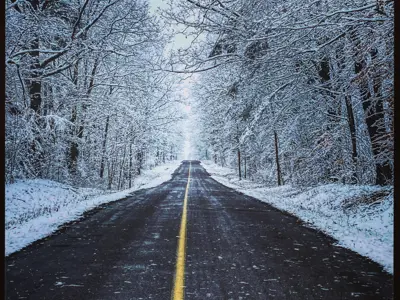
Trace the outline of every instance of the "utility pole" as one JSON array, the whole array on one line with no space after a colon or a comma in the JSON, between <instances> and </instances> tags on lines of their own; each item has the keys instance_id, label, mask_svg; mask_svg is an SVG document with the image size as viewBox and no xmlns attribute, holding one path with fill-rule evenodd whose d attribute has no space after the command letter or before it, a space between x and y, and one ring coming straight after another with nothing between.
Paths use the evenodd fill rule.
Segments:
<instances>
[{"instance_id":1,"label":"utility pole","mask_svg":"<svg viewBox=\"0 0 400 300\"><path fill-rule=\"evenodd\" d=\"M238 146L238 164L239 176L239 180L241 180L241 161L240 150Z\"/></svg>"},{"instance_id":2,"label":"utility pole","mask_svg":"<svg viewBox=\"0 0 400 300\"><path fill-rule=\"evenodd\" d=\"M278 139L276 131L274 129L275 150L276 158L277 172L278 186L282 185L281 184L281 173L279 161L278 144Z\"/></svg>"},{"instance_id":3,"label":"utility pole","mask_svg":"<svg viewBox=\"0 0 400 300\"><path fill-rule=\"evenodd\" d=\"M247 163L246 165L247 161L247 155L245 155L244 158L244 178L247 179Z\"/></svg>"},{"instance_id":4,"label":"utility pole","mask_svg":"<svg viewBox=\"0 0 400 300\"><path fill-rule=\"evenodd\" d=\"M240 149L239 132L239 126L237 123L237 135L236 137L237 141L237 145L238 161L238 166L239 176L239 180L241 180L241 156Z\"/></svg>"}]
</instances>

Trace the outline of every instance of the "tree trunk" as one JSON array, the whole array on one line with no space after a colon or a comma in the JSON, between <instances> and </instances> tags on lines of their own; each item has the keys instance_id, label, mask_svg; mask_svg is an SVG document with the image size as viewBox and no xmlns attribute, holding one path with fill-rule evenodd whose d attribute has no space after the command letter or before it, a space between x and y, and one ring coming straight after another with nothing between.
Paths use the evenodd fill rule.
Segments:
<instances>
[{"instance_id":1,"label":"tree trunk","mask_svg":"<svg viewBox=\"0 0 400 300\"><path fill-rule=\"evenodd\" d=\"M113 169L114 163L112 160L111 165L111 167L109 162L108 165L108 188L110 191L112 187L113 177Z\"/></svg>"},{"instance_id":2,"label":"tree trunk","mask_svg":"<svg viewBox=\"0 0 400 300\"><path fill-rule=\"evenodd\" d=\"M357 183L358 179L357 172L357 159L358 161L357 145L356 128L353 110L353 107L351 101L351 97L347 95L345 96L345 100L347 111L347 118L351 137L352 151L352 158L354 167L353 178L351 179L351 183Z\"/></svg>"},{"instance_id":3,"label":"tree trunk","mask_svg":"<svg viewBox=\"0 0 400 300\"><path fill-rule=\"evenodd\" d=\"M246 180L247 176L247 157L245 154L244 159L244 177Z\"/></svg>"},{"instance_id":4,"label":"tree trunk","mask_svg":"<svg viewBox=\"0 0 400 300\"><path fill-rule=\"evenodd\" d=\"M330 70L329 59L325 57L320 63L320 67L319 72L320 80L324 88L325 88L330 91L331 87L331 82L330 84L331 77ZM328 108L327 110L329 123L327 127L328 130L331 130L334 123L337 122L337 111L335 110L335 106L331 102L335 100L335 99L334 95L330 92L329 91L325 91L321 93L327 98L327 104Z\"/></svg>"},{"instance_id":5,"label":"tree trunk","mask_svg":"<svg viewBox=\"0 0 400 300\"><path fill-rule=\"evenodd\" d=\"M72 175L76 175L77 167L77 162L79 154L78 143L76 140L75 133L74 129L71 130L71 135L72 139L70 147L70 153L68 163L69 170ZM76 90L78 89L78 77L79 65L79 61L77 61L74 66L74 71L72 80ZM74 105L72 109L72 113L71 118L70 120L72 124L76 124L77 120L77 109L78 111L77 105Z\"/></svg>"},{"instance_id":6,"label":"tree trunk","mask_svg":"<svg viewBox=\"0 0 400 300\"><path fill-rule=\"evenodd\" d=\"M239 147L237 151L238 157L238 168L239 176L239 180L241 180L241 155Z\"/></svg>"},{"instance_id":7,"label":"tree trunk","mask_svg":"<svg viewBox=\"0 0 400 300\"><path fill-rule=\"evenodd\" d=\"M82 100L84 101L81 106L81 110L80 114L81 114L79 129L76 137L73 137L73 140L71 144L70 153L70 161L71 173L74 174L76 173L76 167L79 155L78 142L83 137L85 117L85 113L87 109L87 104L85 103L89 98L94 86L94 80L98 64L99 59L96 59L92 70L90 79L88 89L86 93L86 99ZM74 66L74 74L73 81L77 89L78 71L79 62L78 60ZM71 122L75 124L77 121L77 104L74 109L76 115L72 118ZM110 87L110 95L112 91Z\"/></svg>"},{"instance_id":8,"label":"tree trunk","mask_svg":"<svg viewBox=\"0 0 400 300\"><path fill-rule=\"evenodd\" d=\"M40 109L42 100L41 95L41 87L42 89L40 74L41 76L41 67L39 57L39 51L32 51L28 53L32 57L33 63L30 68L32 72L31 73L31 78L29 82L30 107L39 117L40 114ZM39 49L40 45L39 40L39 36L37 35L31 42L29 46L30 49ZM38 0L32 0L30 4L33 10L36 11L39 9L40 1Z\"/></svg>"},{"instance_id":9,"label":"tree trunk","mask_svg":"<svg viewBox=\"0 0 400 300\"><path fill-rule=\"evenodd\" d=\"M35 121L34 135L35 135L32 143L31 148L33 155L33 162L32 164L37 176L42 178L42 166L44 158L44 154L41 148L42 143L42 139L40 137L40 130L43 126L42 122L40 119L41 114L42 96L41 68L39 58L39 51L32 51L28 54L33 58L33 63L30 67L31 71L31 78L28 82L28 88L30 100L30 107L34 113L34 123ZM39 37L35 37L29 46L32 49L39 49ZM34 9L37 9L38 1L33 1L32 5Z\"/></svg>"},{"instance_id":10,"label":"tree trunk","mask_svg":"<svg viewBox=\"0 0 400 300\"><path fill-rule=\"evenodd\" d=\"M375 96L373 100L369 87L366 74L360 74L366 69L366 62L364 58L360 61L355 63L355 73L363 76L360 79L360 90L362 98L362 106L364 111L366 124L371 142L371 146L375 161L376 179L375 184L380 185L384 185L391 181L392 177L392 171L388 161L380 162L379 160L379 156L383 150L379 145L380 138L386 134L384 123L384 110L381 92L382 79L380 74L375 74L375 78L373 80L373 88ZM373 50L371 54L373 61L377 54L377 50Z\"/></svg>"},{"instance_id":11,"label":"tree trunk","mask_svg":"<svg viewBox=\"0 0 400 300\"><path fill-rule=\"evenodd\" d=\"M137 174L140 175L141 173L142 164L143 158L143 153L140 149L137 153Z\"/></svg>"},{"instance_id":12,"label":"tree trunk","mask_svg":"<svg viewBox=\"0 0 400 300\"><path fill-rule=\"evenodd\" d=\"M132 186L132 173L133 161L132 144L130 144L129 157L129 188L133 187Z\"/></svg>"},{"instance_id":13,"label":"tree trunk","mask_svg":"<svg viewBox=\"0 0 400 300\"><path fill-rule=\"evenodd\" d=\"M118 181L118 189L120 190L122 187L122 180L123 170L125 162L126 151L126 147L124 147L123 157L122 162L120 166L120 169Z\"/></svg>"},{"instance_id":14,"label":"tree trunk","mask_svg":"<svg viewBox=\"0 0 400 300\"><path fill-rule=\"evenodd\" d=\"M105 130L105 134L102 147L102 155L100 167L100 178L103 178L104 174L105 155L106 153L106 145L108 132L109 122L109 116L107 116Z\"/></svg>"},{"instance_id":15,"label":"tree trunk","mask_svg":"<svg viewBox=\"0 0 400 300\"><path fill-rule=\"evenodd\" d=\"M277 169L277 176L278 186L282 185L281 184L281 173L279 161L278 144L278 139L276 131L274 131L275 150L276 163Z\"/></svg>"}]
</instances>

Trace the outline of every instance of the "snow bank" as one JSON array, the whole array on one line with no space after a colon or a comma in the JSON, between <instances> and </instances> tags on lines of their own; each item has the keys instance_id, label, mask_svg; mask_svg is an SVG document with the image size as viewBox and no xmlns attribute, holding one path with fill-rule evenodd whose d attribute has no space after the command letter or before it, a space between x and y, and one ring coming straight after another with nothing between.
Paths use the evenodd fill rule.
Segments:
<instances>
[{"instance_id":1,"label":"snow bank","mask_svg":"<svg viewBox=\"0 0 400 300\"><path fill-rule=\"evenodd\" d=\"M21 249L37 240L47 236L54 232L62 225L68 222L79 219L83 213L92 209L99 205L124 198L134 191L143 188L151 188L171 179L171 174L180 166L180 161L174 161L167 164L158 166L151 170L145 170L142 175L136 178L131 189L112 193L103 190L83 188L75 188L71 186L48 180L20 180L13 184L6 185L5 231L6 247L6 256Z\"/></svg>"},{"instance_id":2,"label":"snow bank","mask_svg":"<svg viewBox=\"0 0 400 300\"><path fill-rule=\"evenodd\" d=\"M272 205L277 208L288 212L300 218L310 227L316 228L328 234L338 241L336 245L350 249L382 265L386 271L393 274L393 188L389 187L331 184L301 189L286 185L278 187L268 188L260 184L245 180L239 181L237 176L232 169L220 167L209 161L203 161L202 164L214 179L227 186Z\"/></svg>"}]
</instances>

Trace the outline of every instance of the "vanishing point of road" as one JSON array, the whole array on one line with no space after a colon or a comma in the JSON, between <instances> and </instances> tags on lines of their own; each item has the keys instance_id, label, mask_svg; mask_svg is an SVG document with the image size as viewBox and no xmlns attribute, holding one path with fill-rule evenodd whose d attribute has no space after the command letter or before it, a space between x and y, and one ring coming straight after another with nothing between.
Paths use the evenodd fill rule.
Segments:
<instances>
[{"instance_id":1,"label":"vanishing point of road","mask_svg":"<svg viewBox=\"0 0 400 300\"><path fill-rule=\"evenodd\" d=\"M41 240L6 258L6 299L91 299L95 300L144 299L174 300L193 299L355 299L392 299L393 276L383 271L379 265L349 250L333 245L335 241L319 231L302 226L297 218L224 186L212 179L198 161L183 161L170 180L155 188L136 191L128 198L105 205L89 212L81 220L70 223L53 235Z\"/></svg>"}]
</instances>

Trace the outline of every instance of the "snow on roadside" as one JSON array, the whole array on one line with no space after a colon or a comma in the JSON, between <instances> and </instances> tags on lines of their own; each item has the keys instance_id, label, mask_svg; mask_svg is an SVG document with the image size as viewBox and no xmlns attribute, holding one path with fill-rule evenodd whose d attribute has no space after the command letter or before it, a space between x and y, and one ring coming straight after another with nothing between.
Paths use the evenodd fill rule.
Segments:
<instances>
[{"instance_id":1,"label":"snow on roadside","mask_svg":"<svg viewBox=\"0 0 400 300\"><path fill-rule=\"evenodd\" d=\"M68 222L79 219L83 213L92 209L102 204L125 198L131 193L139 189L155 187L166 181L170 180L172 174L180 165L181 161L172 161L170 163L158 166L151 170L147 170L143 171L142 175L136 178L131 189L112 193L98 189L78 188L52 181L39 179L33 180L20 180L15 183L6 185L5 229L6 249L6 256L21 249L37 240L47 236L54 232L62 225Z\"/></svg>"},{"instance_id":2,"label":"snow on roadside","mask_svg":"<svg viewBox=\"0 0 400 300\"><path fill-rule=\"evenodd\" d=\"M238 177L232 169L221 167L210 161L202 161L202 164L213 179L231 188L270 204L277 208L288 212L302 219L308 226L321 230L334 238L338 241L336 245L350 249L382 265L386 271L393 274L393 187L351 185L335 184L323 185L301 189L286 185L278 187L268 188L260 184L245 180L238 181ZM378 195L377 199L371 198L371 195Z\"/></svg>"}]
</instances>

